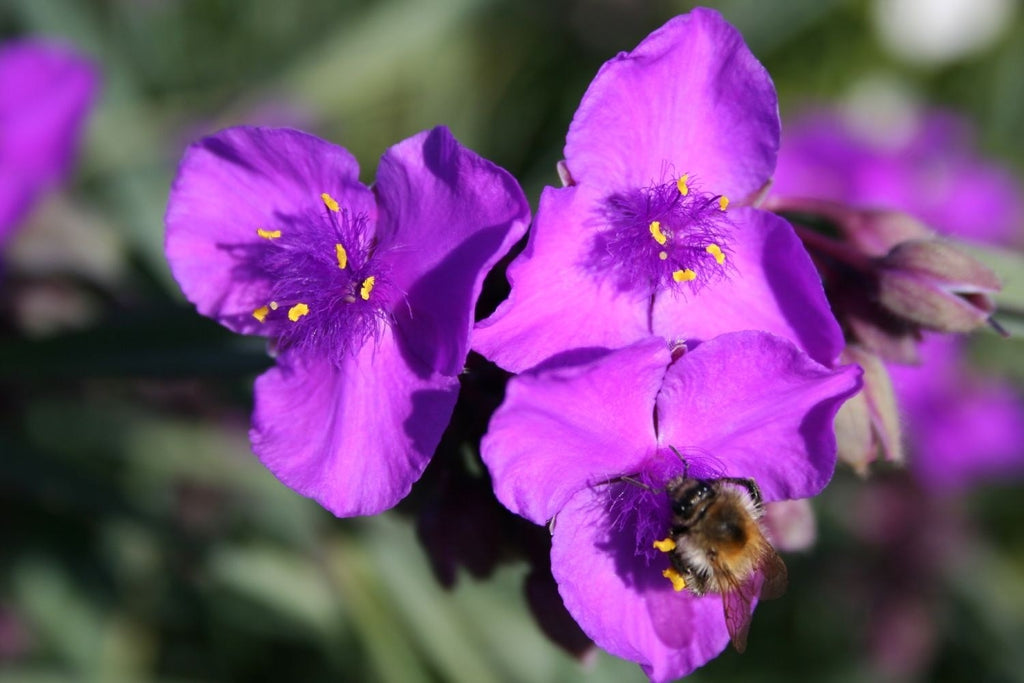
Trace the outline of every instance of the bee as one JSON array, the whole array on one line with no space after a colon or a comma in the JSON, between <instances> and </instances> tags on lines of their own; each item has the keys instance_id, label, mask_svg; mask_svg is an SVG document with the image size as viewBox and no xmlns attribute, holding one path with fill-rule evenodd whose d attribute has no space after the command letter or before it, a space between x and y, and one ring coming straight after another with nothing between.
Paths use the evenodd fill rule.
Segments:
<instances>
[{"instance_id":1,"label":"bee","mask_svg":"<svg viewBox=\"0 0 1024 683\"><path fill-rule=\"evenodd\" d=\"M699 596L714 593L721 594L728 633L735 649L740 653L745 650L754 599L778 598L785 592L787 581L786 566L766 537L759 521L764 512L760 489L753 479L725 477L711 480L691 478L684 474L670 480L665 489L671 504L672 517L668 537L654 545L669 556L672 566L665 574L679 591L684 587Z\"/></svg>"}]
</instances>

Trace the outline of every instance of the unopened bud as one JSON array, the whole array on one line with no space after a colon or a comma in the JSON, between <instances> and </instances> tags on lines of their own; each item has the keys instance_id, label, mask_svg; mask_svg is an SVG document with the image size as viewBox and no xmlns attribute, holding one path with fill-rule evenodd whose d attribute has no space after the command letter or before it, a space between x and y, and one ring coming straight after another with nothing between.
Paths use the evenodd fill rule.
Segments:
<instances>
[{"instance_id":1,"label":"unopened bud","mask_svg":"<svg viewBox=\"0 0 1024 683\"><path fill-rule=\"evenodd\" d=\"M899 244L883 257L877 260L880 304L887 310L922 327L945 332L968 332L985 324L995 309L994 303L989 295L1002 287L994 273L975 259L946 241L938 238L908 241Z\"/></svg>"},{"instance_id":2,"label":"unopened bud","mask_svg":"<svg viewBox=\"0 0 1024 683\"><path fill-rule=\"evenodd\" d=\"M863 377L864 389L843 405L836 416L835 423L839 460L849 465L862 476L867 474L870 464L879 459L902 464L904 459L898 410L889 373L881 359L873 353L856 345L850 345L844 350L840 358L842 363L857 363L864 371Z\"/></svg>"}]
</instances>

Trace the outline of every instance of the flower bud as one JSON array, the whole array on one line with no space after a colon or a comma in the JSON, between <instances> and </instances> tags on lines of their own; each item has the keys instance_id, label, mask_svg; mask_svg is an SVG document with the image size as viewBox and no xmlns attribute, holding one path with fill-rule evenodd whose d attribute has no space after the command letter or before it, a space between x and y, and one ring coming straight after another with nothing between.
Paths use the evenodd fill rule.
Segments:
<instances>
[{"instance_id":1,"label":"flower bud","mask_svg":"<svg viewBox=\"0 0 1024 683\"><path fill-rule=\"evenodd\" d=\"M864 389L844 404L837 415L835 423L839 460L849 465L860 475L865 476L871 463L880 460L903 464L904 458L901 437L900 422L897 405L888 371L877 355L857 345L851 345L844 350L841 359L842 363L857 363L863 370Z\"/></svg>"},{"instance_id":2,"label":"flower bud","mask_svg":"<svg viewBox=\"0 0 1024 683\"><path fill-rule=\"evenodd\" d=\"M945 240L935 238L907 241L897 245L885 256L877 260L880 304L889 311L924 328L947 332L968 332L986 324L995 307L989 294L1000 290L999 280L992 271Z\"/></svg>"}]
</instances>

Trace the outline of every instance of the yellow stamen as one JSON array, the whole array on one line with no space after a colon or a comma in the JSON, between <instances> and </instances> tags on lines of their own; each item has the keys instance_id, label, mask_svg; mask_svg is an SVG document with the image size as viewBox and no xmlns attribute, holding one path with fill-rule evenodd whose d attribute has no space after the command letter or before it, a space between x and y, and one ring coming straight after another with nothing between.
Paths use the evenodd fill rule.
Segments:
<instances>
[{"instance_id":1,"label":"yellow stamen","mask_svg":"<svg viewBox=\"0 0 1024 683\"><path fill-rule=\"evenodd\" d=\"M696 273L690 269L682 269L673 272L672 276L675 282L686 282L696 280Z\"/></svg>"},{"instance_id":2,"label":"yellow stamen","mask_svg":"<svg viewBox=\"0 0 1024 683\"><path fill-rule=\"evenodd\" d=\"M719 204L720 210L725 211L729 204L729 199L724 195L719 198Z\"/></svg>"},{"instance_id":3,"label":"yellow stamen","mask_svg":"<svg viewBox=\"0 0 1024 683\"><path fill-rule=\"evenodd\" d=\"M363 282L360 291L360 295L363 300L368 300L373 289L375 282L375 276L368 276Z\"/></svg>"},{"instance_id":4,"label":"yellow stamen","mask_svg":"<svg viewBox=\"0 0 1024 683\"><path fill-rule=\"evenodd\" d=\"M652 236L658 244L663 245L666 243L667 239L666 235L661 231L660 221L652 221L649 226L649 229Z\"/></svg>"},{"instance_id":5,"label":"yellow stamen","mask_svg":"<svg viewBox=\"0 0 1024 683\"><path fill-rule=\"evenodd\" d=\"M672 582L673 588L676 592L682 591L686 586L685 580L683 578L674 568L670 568L663 570L662 575Z\"/></svg>"},{"instance_id":6,"label":"yellow stamen","mask_svg":"<svg viewBox=\"0 0 1024 683\"><path fill-rule=\"evenodd\" d=\"M339 205L337 201L327 193L322 193L321 198L323 202L328 209L333 212L339 212Z\"/></svg>"},{"instance_id":7,"label":"yellow stamen","mask_svg":"<svg viewBox=\"0 0 1024 683\"><path fill-rule=\"evenodd\" d=\"M671 537L666 537L665 539L658 541L653 541L653 547L664 553L668 553L676 548L676 544Z\"/></svg>"},{"instance_id":8,"label":"yellow stamen","mask_svg":"<svg viewBox=\"0 0 1024 683\"><path fill-rule=\"evenodd\" d=\"M257 233L260 238L268 239L269 240L276 239L281 237L281 230L268 230L261 228L257 228Z\"/></svg>"},{"instance_id":9,"label":"yellow stamen","mask_svg":"<svg viewBox=\"0 0 1024 683\"><path fill-rule=\"evenodd\" d=\"M669 257L668 256L667 252L663 251L660 251L658 255L660 260L665 260Z\"/></svg>"},{"instance_id":10,"label":"yellow stamen","mask_svg":"<svg viewBox=\"0 0 1024 683\"><path fill-rule=\"evenodd\" d=\"M342 244L339 243L335 245L336 247L336 251L337 261L340 269L345 269L347 265L348 260L347 253L345 249Z\"/></svg>"},{"instance_id":11,"label":"yellow stamen","mask_svg":"<svg viewBox=\"0 0 1024 683\"><path fill-rule=\"evenodd\" d=\"M724 264L726 257L725 255L719 246L715 244L712 244L706 247L706 252L713 256L719 265Z\"/></svg>"},{"instance_id":12,"label":"yellow stamen","mask_svg":"<svg viewBox=\"0 0 1024 683\"><path fill-rule=\"evenodd\" d=\"M307 315L309 312L309 308L307 304L303 303L297 303L288 310L288 317L291 322L296 322L303 316Z\"/></svg>"},{"instance_id":13,"label":"yellow stamen","mask_svg":"<svg viewBox=\"0 0 1024 683\"><path fill-rule=\"evenodd\" d=\"M253 311L252 316L260 323L264 323L269 313L269 309L267 306L263 306Z\"/></svg>"},{"instance_id":14,"label":"yellow stamen","mask_svg":"<svg viewBox=\"0 0 1024 683\"><path fill-rule=\"evenodd\" d=\"M689 194L689 189L687 184L688 180L688 175L683 175L678 179L677 183L677 187L681 195L685 196Z\"/></svg>"}]
</instances>

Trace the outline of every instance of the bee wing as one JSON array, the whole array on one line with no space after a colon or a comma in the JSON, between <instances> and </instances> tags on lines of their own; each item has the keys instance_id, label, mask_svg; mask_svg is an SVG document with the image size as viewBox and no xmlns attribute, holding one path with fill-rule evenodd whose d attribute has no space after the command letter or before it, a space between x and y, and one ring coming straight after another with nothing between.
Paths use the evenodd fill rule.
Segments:
<instances>
[{"instance_id":1,"label":"bee wing","mask_svg":"<svg viewBox=\"0 0 1024 683\"><path fill-rule=\"evenodd\" d=\"M759 595L761 599L774 599L783 595L786 591L788 584L788 573L785 563L769 544L767 549L758 572L762 578Z\"/></svg>"},{"instance_id":2,"label":"bee wing","mask_svg":"<svg viewBox=\"0 0 1024 683\"><path fill-rule=\"evenodd\" d=\"M731 641L736 651L741 653L746 649L747 636L752 616L752 605L760 586L759 575L755 573L746 582L740 582L732 572L722 564L716 563L714 570L720 586L727 630L730 636Z\"/></svg>"},{"instance_id":3,"label":"bee wing","mask_svg":"<svg viewBox=\"0 0 1024 683\"><path fill-rule=\"evenodd\" d=\"M744 581L740 581L732 571L721 561L712 561L714 571L720 585L726 624L732 643L737 652L742 653L745 649L755 599L771 599L779 597L785 592L788 582L788 574L785 564L768 541L760 534L749 541L757 545L752 551L758 555L756 570Z\"/></svg>"}]
</instances>

